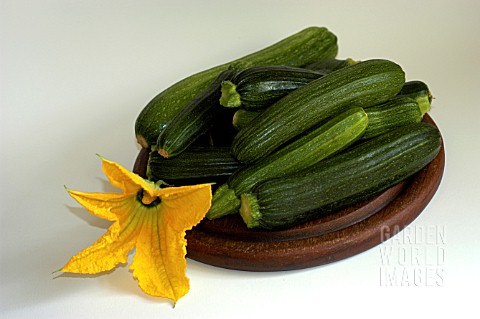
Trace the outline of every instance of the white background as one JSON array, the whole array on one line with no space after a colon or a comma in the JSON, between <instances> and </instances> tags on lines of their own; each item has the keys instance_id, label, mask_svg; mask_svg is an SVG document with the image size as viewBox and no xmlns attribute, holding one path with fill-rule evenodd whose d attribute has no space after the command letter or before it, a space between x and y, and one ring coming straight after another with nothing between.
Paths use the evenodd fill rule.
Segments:
<instances>
[{"instance_id":1,"label":"white background","mask_svg":"<svg viewBox=\"0 0 480 319\"><path fill-rule=\"evenodd\" d=\"M476 291L480 283L478 271L480 266L478 141L480 116L478 96L480 85L480 2L475 0L439 1L304 1L229 1L77 1L53 0L47 1L1 0L0 15L0 101L1 105L0 210L0 318L251 318L266 313L273 318L347 316L366 314L375 317L465 316L479 312ZM102 172L98 153L127 167L131 167L139 149L134 138L133 126L137 114L152 97L173 83L195 72L236 58L271 44L310 25L326 26L339 37L340 58L388 58L402 65L409 80L420 79L428 83L435 97L431 114L442 131L446 147L446 169L440 188L429 205L409 228L409 232L439 231L441 236L428 242L420 236L398 239L338 263L298 271L271 273L253 273L221 269L189 260L187 272L191 280L191 291L173 308L168 300L150 297L142 292L125 265L101 276L58 276L51 273L104 233L109 223L92 216L69 197L63 186L82 191L112 191ZM418 275L389 285L382 281L382 271L393 272L397 269ZM385 262L381 249L391 249L393 259ZM407 259L414 246L417 258ZM435 251L441 252L437 261Z\"/></svg>"}]
</instances>

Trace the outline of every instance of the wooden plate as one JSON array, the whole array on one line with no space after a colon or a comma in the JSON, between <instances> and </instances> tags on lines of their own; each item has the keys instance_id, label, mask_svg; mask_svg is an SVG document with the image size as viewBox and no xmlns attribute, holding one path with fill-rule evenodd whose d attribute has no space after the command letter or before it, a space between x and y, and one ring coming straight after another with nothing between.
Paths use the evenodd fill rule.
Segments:
<instances>
[{"instance_id":1,"label":"wooden plate","mask_svg":"<svg viewBox=\"0 0 480 319\"><path fill-rule=\"evenodd\" d=\"M379 244L400 231L409 224L422 212L437 190L443 175L445 159L444 144L437 157L422 170L407 180L396 185L371 199L335 213L282 231L248 230L238 215L234 215L211 221L206 219L187 233L187 257L210 265L232 269L250 271L280 271L306 268L329 263L359 254ZM139 154L133 170L141 175L145 172L147 154L145 150ZM424 121L436 125L430 117L426 115Z\"/></svg>"}]
</instances>

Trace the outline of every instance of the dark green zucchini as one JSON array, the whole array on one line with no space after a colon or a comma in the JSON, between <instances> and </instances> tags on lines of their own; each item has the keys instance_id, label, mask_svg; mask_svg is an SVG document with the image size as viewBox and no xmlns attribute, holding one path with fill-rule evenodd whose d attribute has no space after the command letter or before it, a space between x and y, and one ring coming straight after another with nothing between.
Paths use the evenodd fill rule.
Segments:
<instances>
[{"instance_id":1,"label":"dark green zucchini","mask_svg":"<svg viewBox=\"0 0 480 319\"><path fill-rule=\"evenodd\" d=\"M232 68L221 73L212 83L209 87L199 94L169 121L158 138L157 147L158 153L164 157L168 158L176 156L182 152L198 138L212 128L215 122L216 114L223 110L218 101L221 94L220 88L222 82L231 78L236 73Z\"/></svg>"},{"instance_id":2,"label":"dark green zucchini","mask_svg":"<svg viewBox=\"0 0 480 319\"><path fill-rule=\"evenodd\" d=\"M390 100L381 104L365 109L369 121L369 125L361 139L368 139L380 135L404 125L421 122L423 115L417 102L412 98L404 96L398 96Z\"/></svg>"},{"instance_id":3,"label":"dark green zucchini","mask_svg":"<svg viewBox=\"0 0 480 319\"><path fill-rule=\"evenodd\" d=\"M297 67L279 66L254 66L239 72L230 80L222 82L222 94L220 100L220 104L224 106L233 108L240 107L247 109L264 109L287 94L324 75L324 73Z\"/></svg>"},{"instance_id":4,"label":"dark green zucchini","mask_svg":"<svg viewBox=\"0 0 480 319\"><path fill-rule=\"evenodd\" d=\"M240 163L233 158L229 147L199 146L194 147L190 147L175 158L170 159L166 159L154 151L150 153L147 169L147 175L149 179L154 181L161 180L169 184L178 185L195 184L207 182L217 182L225 180L237 170L241 167Z\"/></svg>"},{"instance_id":5,"label":"dark green zucchini","mask_svg":"<svg viewBox=\"0 0 480 319\"><path fill-rule=\"evenodd\" d=\"M420 107L414 99L407 96L398 95L386 102L365 109L369 122L368 126L361 139L371 138L401 126L413 123L417 123L421 121L423 117ZM239 109L234 114L232 122L234 127L239 130L246 126L263 111L254 110L254 111Z\"/></svg>"},{"instance_id":6,"label":"dark green zucchini","mask_svg":"<svg viewBox=\"0 0 480 319\"><path fill-rule=\"evenodd\" d=\"M234 61L217 66L190 76L174 84L156 96L142 109L135 122L135 132L138 143L143 147L148 148L157 142L158 137L169 121L197 95L207 88L218 74L232 67L239 70L256 65L285 65L298 67L318 60L334 58L338 52L337 37L325 27L309 27L278 42L264 49L248 55Z\"/></svg>"},{"instance_id":7,"label":"dark green zucchini","mask_svg":"<svg viewBox=\"0 0 480 319\"><path fill-rule=\"evenodd\" d=\"M418 80L410 81L406 82L398 94L398 96L402 96L409 97L415 99L419 106L421 111L422 115L430 111L432 101L433 97L431 92L427 84Z\"/></svg>"},{"instance_id":8,"label":"dark green zucchini","mask_svg":"<svg viewBox=\"0 0 480 319\"><path fill-rule=\"evenodd\" d=\"M317 71L324 73L330 73L334 71L348 66L357 63L357 62L350 58L342 60L343 59L330 59L317 61L307 65L304 68Z\"/></svg>"},{"instance_id":9,"label":"dark green zucchini","mask_svg":"<svg viewBox=\"0 0 480 319\"><path fill-rule=\"evenodd\" d=\"M232 119L232 123L233 127L237 130L240 130L246 126L256 117L260 114L262 114L264 110L254 110L238 109L234 114Z\"/></svg>"},{"instance_id":10,"label":"dark green zucchini","mask_svg":"<svg viewBox=\"0 0 480 319\"><path fill-rule=\"evenodd\" d=\"M390 187L407 178L421 169L436 157L441 147L441 137L438 129L431 125L422 122L401 127L372 139L321 162L300 173L291 175L287 177L268 180L257 185L250 193L242 195L240 213L248 227L279 228L285 228L339 209L370 197Z\"/></svg>"},{"instance_id":11,"label":"dark green zucchini","mask_svg":"<svg viewBox=\"0 0 480 319\"><path fill-rule=\"evenodd\" d=\"M256 164L246 166L240 169L230 177L227 184L221 186L214 194L211 207L206 218L212 219L238 212L240 205L240 195L251 190L259 182L272 178L287 175L304 169L345 148L362 136L368 124L367 115L363 109L356 107L348 110L309 132L304 136L268 156Z\"/></svg>"},{"instance_id":12,"label":"dark green zucchini","mask_svg":"<svg viewBox=\"0 0 480 319\"><path fill-rule=\"evenodd\" d=\"M232 152L239 161L246 163L252 163L266 156L291 139L324 120L354 106L367 107L384 102L396 95L401 89L405 81L405 75L401 67L396 63L386 60L377 59L357 63L321 77L292 92L266 109L262 116L257 117L246 127L237 134L232 144Z\"/></svg>"}]
</instances>

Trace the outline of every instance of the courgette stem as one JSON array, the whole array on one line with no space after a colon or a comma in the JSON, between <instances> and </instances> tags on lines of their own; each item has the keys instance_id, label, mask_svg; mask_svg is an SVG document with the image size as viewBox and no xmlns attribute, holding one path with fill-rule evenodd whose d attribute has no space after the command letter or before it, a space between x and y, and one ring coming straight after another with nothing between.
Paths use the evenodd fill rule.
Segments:
<instances>
[{"instance_id":1,"label":"courgette stem","mask_svg":"<svg viewBox=\"0 0 480 319\"><path fill-rule=\"evenodd\" d=\"M241 201L240 214L248 229L249 228L255 228L261 226L260 219L261 221L261 213L259 204L256 195L251 193L246 193L241 195Z\"/></svg>"},{"instance_id":2,"label":"courgette stem","mask_svg":"<svg viewBox=\"0 0 480 319\"><path fill-rule=\"evenodd\" d=\"M415 98L415 99L418 105L422 116L429 112L431 109L431 104L427 96L419 96Z\"/></svg>"},{"instance_id":3,"label":"courgette stem","mask_svg":"<svg viewBox=\"0 0 480 319\"><path fill-rule=\"evenodd\" d=\"M241 98L240 94L236 91L236 85L230 81L224 81L221 86L221 91L220 104L223 106L231 108L236 108L241 106Z\"/></svg>"},{"instance_id":4,"label":"courgette stem","mask_svg":"<svg viewBox=\"0 0 480 319\"><path fill-rule=\"evenodd\" d=\"M218 188L215 192L216 196L212 197L212 203L211 207L206 216L209 219L214 219L218 218L235 213L237 213L241 203L239 198L236 195L234 190L229 187L227 183L225 183Z\"/></svg>"}]
</instances>

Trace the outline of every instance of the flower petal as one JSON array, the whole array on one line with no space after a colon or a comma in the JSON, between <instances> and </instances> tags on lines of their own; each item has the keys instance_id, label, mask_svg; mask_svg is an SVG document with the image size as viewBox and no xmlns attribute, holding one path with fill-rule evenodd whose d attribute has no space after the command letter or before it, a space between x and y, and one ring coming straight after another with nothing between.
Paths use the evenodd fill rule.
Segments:
<instances>
[{"instance_id":1,"label":"flower petal","mask_svg":"<svg viewBox=\"0 0 480 319\"><path fill-rule=\"evenodd\" d=\"M125 206L132 205L132 195L119 194L113 193L97 193L81 192L67 189L68 193L80 204L86 208L92 214L105 219L112 220L117 220L120 215L128 213Z\"/></svg>"},{"instance_id":2,"label":"flower petal","mask_svg":"<svg viewBox=\"0 0 480 319\"><path fill-rule=\"evenodd\" d=\"M163 192L160 196L162 200L162 204L164 209L165 221L168 224L179 232L185 231L190 229L201 221L205 216L204 210L208 211L210 209L212 197L211 188L211 184L201 184L197 185L176 187L170 187L162 189Z\"/></svg>"},{"instance_id":3,"label":"flower petal","mask_svg":"<svg viewBox=\"0 0 480 319\"><path fill-rule=\"evenodd\" d=\"M123 205L131 210L125 209L125 214L119 214L116 222L112 224L105 234L101 237L92 245L71 258L69 262L61 270L67 272L89 274L93 274L113 269L117 264L127 262L128 258L128 254L134 247L143 223L145 207L138 202L134 197L124 198Z\"/></svg>"},{"instance_id":4,"label":"flower petal","mask_svg":"<svg viewBox=\"0 0 480 319\"><path fill-rule=\"evenodd\" d=\"M142 231L137 240L136 252L131 267L134 277L138 279L140 287L148 294L155 296L159 296L171 299L175 302L186 294L189 290L189 280L186 274L186 247L185 230L190 229L203 219L210 207L211 199L211 189L209 184L203 186L170 188L165 193L160 204L151 209L152 213L145 221Z\"/></svg>"},{"instance_id":5,"label":"flower petal","mask_svg":"<svg viewBox=\"0 0 480 319\"><path fill-rule=\"evenodd\" d=\"M121 189L126 194L132 194L137 192L141 189L143 189L151 196L155 196L154 192L156 188L154 183L146 180L115 162L110 161L100 156L102 160L102 169L112 185L116 187Z\"/></svg>"}]
</instances>

